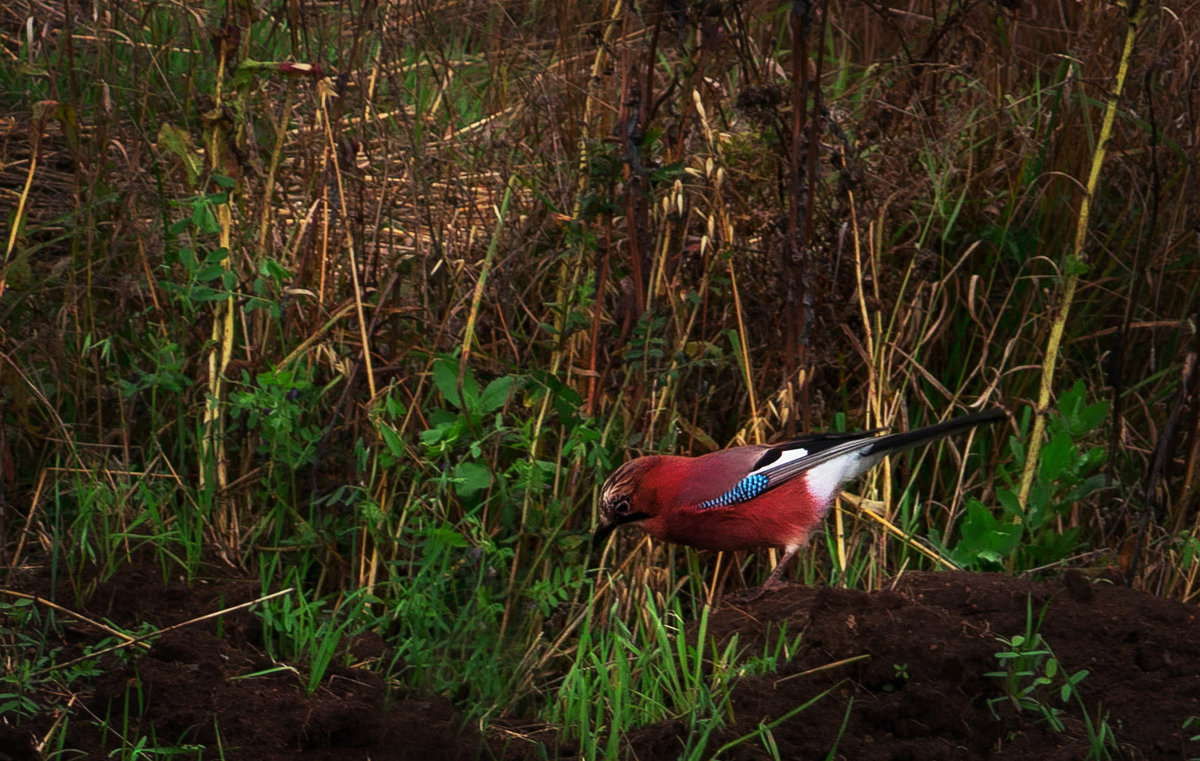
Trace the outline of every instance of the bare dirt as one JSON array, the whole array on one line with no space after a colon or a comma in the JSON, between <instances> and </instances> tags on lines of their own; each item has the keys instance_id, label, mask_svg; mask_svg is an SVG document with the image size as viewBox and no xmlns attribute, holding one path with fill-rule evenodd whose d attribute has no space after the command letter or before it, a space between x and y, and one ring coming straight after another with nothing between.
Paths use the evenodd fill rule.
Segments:
<instances>
[{"instance_id":1,"label":"bare dirt","mask_svg":"<svg viewBox=\"0 0 1200 761\"><path fill-rule=\"evenodd\" d=\"M805 634L800 653L778 674L744 680L735 693L736 725L723 731L721 740L732 740L828 689L832 693L771 732L783 758L823 760L837 741L836 758L938 761L942 759L1084 759L1088 753L1087 729L1077 705L1070 706L1061 732L1054 731L1032 711L1018 712L1004 702L988 703L1004 696L1001 679L985 675L998 670L998 638L1025 634L1028 612L1041 621L1038 630L1066 673L1090 672L1077 686L1093 720L1105 713L1119 746L1111 757L1130 759L1200 759L1200 743L1187 739L1200 733L1200 726L1184 732L1184 722L1200 713L1200 618L1195 607L1124 588L1110 578L1091 579L1074 572L1053 581L1037 582L997 574L910 573L899 578L892 589L871 593L838 589L790 588L741 611L728 610L715 618L718 633L738 632L742 643L761 642L762 633L783 621ZM660 728L650 728L633 740L635 748L665 747ZM765 753L745 744L724 757L731 759L767 758ZM1048 707L1062 706L1057 688L1042 699ZM840 666L829 666L862 655L869 656Z\"/></svg>"},{"instance_id":2,"label":"bare dirt","mask_svg":"<svg viewBox=\"0 0 1200 761\"><path fill-rule=\"evenodd\" d=\"M836 744L835 758L860 760L1083 759L1088 753L1087 728L1077 705L1069 705L1057 732L1033 711L1020 712L1004 701L1001 680L985 675L997 669L998 638L1025 633L1028 610L1043 618L1038 629L1067 674L1088 670L1078 689L1094 720L1105 715L1119 745L1110 757L1129 759L1192 759L1200 757L1200 726L1184 729L1189 718L1200 716L1200 641L1196 607L1127 589L1112 580L1072 574L1046 582L966 573L909 573L879 593L791 587L746 606L721 608L710 618L710 633L722 639L737 633L740 645L758 653L786 621L788 632L805 634L799 650L775 675L744 678L733 694L733 717L707 746L712 750L770 723L820 694L829 693L770 732L781 759L825 759ZM512 731L530 724L515 718L500 722L482 736L446 698L395 695L380 676L367 669L335 669L319 690L308 695L296 674L285 671L252 678L238 678L275 667L264 651L257 617L245 610L181 628L156 639L145 654L105 658L105 671L78 694L60 696L74 711L62 748L80 752L79 758L105 758L121 745L87 715L117 723L123 715L142 716L137 731L165 745L186 742L207 748L184 757L243 759L439 759L579 757L569 741L554 746L554 731ZM157 567L134 564L99 586L76 611L132 629L146 622L161 628L257 597L257 583L243 579L164 583ZM35 749L57 718L52 711L18 722L13 715L0 717L0 761L55 757L55 748ZM670 721L637 730L626 737L627 758L676 759L683 748L683 722ZM82 623L68 627L60 644L67 655L98 639L98 631ZM761 742L736 745L722 759L769 758ZM6 579L5 588L47 594L33 576ZM1043 702L1060 706L1056 694ZM357 643L368 650L383 643Z\"/></svg>"}]
</instances>

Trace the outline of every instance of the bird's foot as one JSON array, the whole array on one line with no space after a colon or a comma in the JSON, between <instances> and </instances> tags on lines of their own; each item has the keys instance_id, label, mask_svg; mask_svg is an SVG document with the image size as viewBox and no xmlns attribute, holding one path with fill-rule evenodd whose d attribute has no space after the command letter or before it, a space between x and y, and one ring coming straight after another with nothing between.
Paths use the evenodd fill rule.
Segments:
<instances>
[{"instance_id":1,"label":"bird's foot","mask_svg":"<svg viewBox=\"0 0 1200 761\"><path fill-rule=\"evenodd\" d=\"M749 603L758 599L768 592L774 592L789 585L785 581L768 579L768 581L761 586L748 590L742 594L732 598L733 602L739 604Z\"/></svg>"}]
</instances>

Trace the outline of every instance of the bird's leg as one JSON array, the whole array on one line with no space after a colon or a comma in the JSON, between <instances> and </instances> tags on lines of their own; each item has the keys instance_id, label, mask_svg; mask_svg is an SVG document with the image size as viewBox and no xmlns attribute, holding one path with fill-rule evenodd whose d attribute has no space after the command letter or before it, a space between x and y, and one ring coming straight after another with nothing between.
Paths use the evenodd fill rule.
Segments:
<instances>
[{"instance_id":1,"label":"bird's leg","mask_svg":"<svg viewBox=\"0 0 1200 761\"><path fill-rule=\"evenodd\" d=\"M767 592L786 586L785 582L780 581L783 572L791 559L796 555L800 548L800 544L785 547L785 552L765 582L759 587L749 590L735 598L734 602L743 603L750 602L757 599Z\"/></svg>"}]
</instances>

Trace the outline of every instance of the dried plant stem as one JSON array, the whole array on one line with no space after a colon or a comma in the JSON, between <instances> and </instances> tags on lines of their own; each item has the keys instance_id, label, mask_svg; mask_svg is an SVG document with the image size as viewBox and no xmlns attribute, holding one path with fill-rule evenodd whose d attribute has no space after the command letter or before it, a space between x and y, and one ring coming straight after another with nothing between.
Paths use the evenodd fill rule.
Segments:
<instances>
[{"instance_id":1,"label":"dried plant stem","mask_svg":"<svg viewBox=\"0 0 1200 761\"><path fill-rule=\"evenodd\" d=\"M740 347L740 354L738 360L744 373L749 401L751 418L751 429L750 433L754 443L759 444L763 442L762 423L758 410L750 359L747 347L748 338L743 317L743 310L735 270L731 261L728 268L737 322Z\"/></svg>"},{"instance_id":2,"label":"dried plant stem","mask_svg":"<svg viewBox=\"0 0 1200 761\"><path fill-rule=\"evenodd\" d=\"M7 266L15 247L29 195L37 168L42 129L40 123L38 129L33 131L29 165L24 184L18 198L17 208L11 219L12 223L6 243L3 259L0 259L0 297L4 293L7 280ZM41 122L45 122L47 109L43 107L40 117Z\"/></svg>"},{"instance_id":3,"label":"dried plant stem","mask_svg":"<svg viewBox=\"0 0 1200 761\"><path fill-rule=\"evenodd\" d=\"M225 372L231 360L235 336L234 297L231 292L224 301L215 302L210 337L212 345L207 357L207 375L209 394L205 404L199 473L201 491L212 489L218 499L226 490L228 483L227 455L225 449L225 416L223 400L225 395ZM215 208L219 229L219 244L227 253L222 262L223 268L232 269L232 258L229 254L232 237L232 189L226 200ZM236 523L236 510L230 505L225 509L219 510L217 516L217 530L231 546L238 546L238 537L228 535ZM222 165L224 156L221 127L213 124L209 137L209 152L212 171L217 172ZM214 99L219 110L223 102L221 85L226 63L223 49L219 58Z\"/></svg>"},{"instance_id":4,"label":"dried plant stem","mask_svg":"<svg viewBox=\"0 0 1200 761\"><path fill-rule=\"evenodd\" d=\"M150 646L137 637L102 623L79 612L68 608L36 594L30 594L8 589L0 589L0 594L31 601L35 604L42 605L83 622L103 631L116 638L124 640L126 644L138 644L144 649L149 650Z\"/></svg>"},{"instance_id":5,"label":"dried plant stem","mask_svg":"<svg viewBox=\"0 0 1200 761\"><path fill-rule=\"evenodd\" d=\"M79 662L133 646L145 647L147 642L178 629L218 617L287 595L296 590L293 586L282 590L268 594L247 602L225 608L137 636L133 637L117 633L124 640L122 642L34 672L32 676L39 676L54 670L59 670ZM49 603L39 598L40 603ZM78 614L70 613L81 618Z\"/></svg>"},{"instance_id":6,"label":"dried plant stem","mask_svg":"<svg viewBox=\"0 0 1200 761\"><path fill-rule=\"evenodd\" d=\"M353 236L348 226L343 225L346 251L354 294L354 301L362 349L363 364L371 400L375 399L378 394L363 301L363 294ZM328 104L329 92L322 88L320 102L320 113L327 142L326 149L328 158L333 164L333 174L337 184L340 219L344 220L348 218L347 198L334 135L334 124L329 115Z\"/></svg>"},{"instance_id":7,"label":"dried plant stem","mask_svg":"<svg viewBox=\"0 0 1200 761\"><path fill-rule=\"evenodd\" d=\"M461 395L464 377L469 360L475 335L475 328L487 283L508 214L513 187L517 180L515 176L508 181L500 207L496 211L496 225L477 280L465 329L460 358L458 384Z\"/></svg>"},{"instance_id":8,"label":"dried plant stem","mask_svg":"<svg viewBox=\"0 0 1200 761\"><path fill-rule=\"evenodd\" d=\"M1087 237L1091 200L1096 189L1117 109L1127 75L1137 33L1145 11L1145 3L1137 2L1130 15L1114 88L1107 101L1104 118L1093 155L1085 193L1081 202L1072 251L1072 261L1067 262L1065 283L1060 305L1053 322L1046 346L1033 429L1028 440L1028 452L1022 474L1018 500L1023 511L1026 506L1045 433L1045 418L1049 408L1055 370L1065 326L1087 258L1085 248Z\"/></svg>"}]
</instances>

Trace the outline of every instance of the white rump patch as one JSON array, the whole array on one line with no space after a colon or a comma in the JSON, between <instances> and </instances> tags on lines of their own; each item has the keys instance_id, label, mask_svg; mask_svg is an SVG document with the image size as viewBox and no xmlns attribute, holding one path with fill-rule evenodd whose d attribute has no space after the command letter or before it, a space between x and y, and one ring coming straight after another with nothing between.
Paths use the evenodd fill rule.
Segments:
<instances>
[{"instance_id":1,"label":"white rump patch","mask_svg":"<svg viewBox=\"0 0 1200 761\"><path fill-rule=\"evenodd\" d=\"M808 451L802 448L782 451L779 458L773 462L754 471L751 473L763 473L768 474L773 470L781 466L808 456Z\"/></svg>"},{"instance_id":2,"label":"white rump patch","mask_svg":"<svg viewBox=\"0 0 1200 761\"><path fill-rule=\"evenodd\" d=\"M814 500L824 505L829 504L839 491L841 485L859 476L879 461L879 457L862 457L858 450L852 450L814 467L805 473L805 484Z\"/></svg>"}]
</instances>

